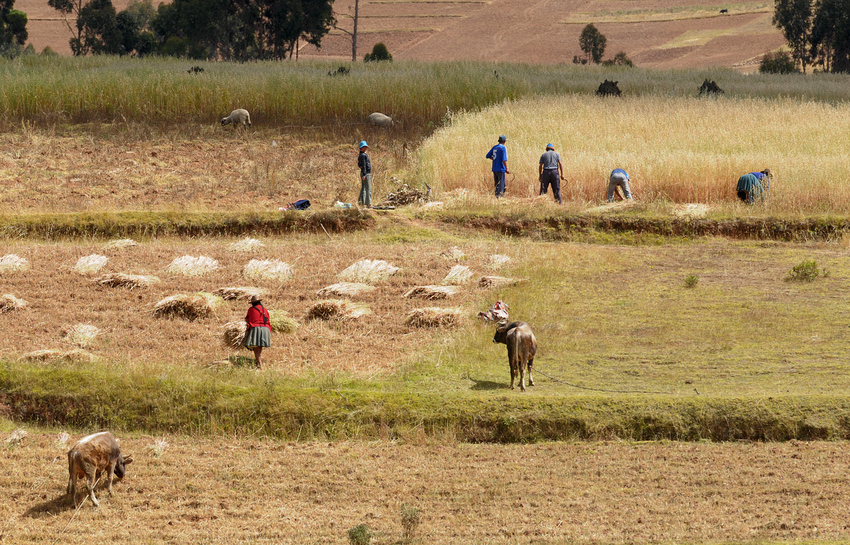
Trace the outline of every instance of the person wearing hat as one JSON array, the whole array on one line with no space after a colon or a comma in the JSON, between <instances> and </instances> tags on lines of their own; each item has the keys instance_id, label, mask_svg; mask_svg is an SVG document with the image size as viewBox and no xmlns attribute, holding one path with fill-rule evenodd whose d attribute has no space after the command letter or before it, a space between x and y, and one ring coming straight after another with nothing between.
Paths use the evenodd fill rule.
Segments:
<instances>
[{"instance_id":1,"label":"person wearing hat","mask_svg":"<svg viewBox=\"0 0 850 545\"><path fill-rule=\"evenodd\" d=\"M260 296L253 295L250 300L251 307L249 309L246 316L247 329L244 343L245 347L253 350L256 362L258 368L262 368L262 362L261 355L263 347L270 347L270 316L268 310L263 307Z\"/></svg>"},{"instance_id":2,"label":"person wearing hat","mask_svg":"<svg viewBox=\"0 0 850 545\"><path fill-rule=\"evenodd\" d=\"M540 157L539 166L540 195L546 194L551 183L554 197L560 205L562 202L560 188L560 180L564 180L563 169L559 154L555 151L552 143L547 144L545 153Z\"/></svg>"},{"instance_id":3,"label":"person wearing hat","mask_svg":"<svg viewBox=\"0 0 850 545\"><path fill-rule=\"evenodd\" d=\"M370 208L372 203L371 198L371 163L368 154L368 145L365 140L360 142L359 147L358 166L360 170L361 188L357 204Z\"/></svg>"},{"instance_id":4,"label":"person wearing hat","mask_svg":"<svg viewBox=\"0 0 850 545\"><path fill-rule=\"evenodd\" d=\"M494 176L495 186L495 197L504 197L506 189L506 175L510 173L507 166L507 152L505 144L507 136L501 135L498 138L498 143L487 153L486 158L492 160L492 171Z\"/></svg>"}]
</instances>

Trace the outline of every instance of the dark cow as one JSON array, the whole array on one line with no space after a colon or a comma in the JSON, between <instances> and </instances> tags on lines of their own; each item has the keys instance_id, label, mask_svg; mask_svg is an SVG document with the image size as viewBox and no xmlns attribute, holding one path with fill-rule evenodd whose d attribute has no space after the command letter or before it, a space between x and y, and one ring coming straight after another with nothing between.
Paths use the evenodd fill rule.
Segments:
<instances>
[{"instance_id":1,"label":"dark cow","mask_svg":"<svg viewBox=\"0 0 850 545\"><path fill-rule=\"evenodd\" d=\"M505 319L499 323L492 342L507 344L508 357L511 375L510 389L514 389L514 382L518 374L520 390L525 391L525 372L527 368L530 386L534 385L532 372L533 362L537 348L537 341L529 325L524 322L509 322Z\"/></svg>"},{"instance_id":2,"label":"dark cow","mask_svg":"<svg viewBox=\"0 0 850 545\"><path fill-rule=\"evenodd\" d=\"M121 453L117 439L108 430L84 437L75 444L68 453L69 477L67 493L75 501L76 483L77 479L85 478L88 494L95 506L100 506L94 492L95 484L102 474L103 470L107 470L107 489L110 496L112 495L112 486L113 474L122 480L125 474L125 466L133 461L132 456L124 457Z\"/></svg>"},{"instance_id":3,"label":"dark cow","mask_svg":"<svg viewBox=\"0 0 850 545\"><path fill-rule=\"evenodd\" d=\"M722 14L726 14L728 13L728 9L721 9L720 12Z\"/></svg>"}]
</instances>

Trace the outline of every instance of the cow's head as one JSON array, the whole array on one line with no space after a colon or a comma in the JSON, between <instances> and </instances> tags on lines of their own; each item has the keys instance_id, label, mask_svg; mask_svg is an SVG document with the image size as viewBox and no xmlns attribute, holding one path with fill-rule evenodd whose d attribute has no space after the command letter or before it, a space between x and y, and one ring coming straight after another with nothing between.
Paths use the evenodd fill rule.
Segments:
<instances>
[{"instance_id":1,"label":"cow's head","mask_svg":"<svg viewBox=\"0 0 850 545\"><path fill-rule=\"evenodd\" d=\"M493 338L493 343L506 343L507 333L509 329L509 324L508 320L504 319L500 321L499 320L496 330L495 334Z\"/></svg>"},{"instance_id":2,"label":"cow's head","mask_svg":"<svg viewBox=\"0 0 850 545\"><path fill-rule=\"evenodd\" d=\"M114 473L119 479L123 479L125 474L125 466L133 462L133 456L129 454L126 458L122 455L120 453L114 471Z\"/></svg>"}]
</instances>

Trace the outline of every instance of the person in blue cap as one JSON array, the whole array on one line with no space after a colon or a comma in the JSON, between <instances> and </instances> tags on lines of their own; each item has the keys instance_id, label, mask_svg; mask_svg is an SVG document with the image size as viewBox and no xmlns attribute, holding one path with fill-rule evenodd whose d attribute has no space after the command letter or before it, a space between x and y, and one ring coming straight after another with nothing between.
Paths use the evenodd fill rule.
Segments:
<instances>
[{"instance_id":1,"label":"person in blue cap","mask_svg":"<svg viewBox=\"0 0 850 545\"><path fill-rule=\"evenodd\" d=\"M752 172L744 175L739 178L736 188L738 198L743 202L749 204L753 204L757 201L763 202L768 191L772 175L770 169L765 169L760 172Z\"/></svg>"},{"instance_id":2,"label":"person in blue cap","mask_svg":"<svg viewBox=\"0 0 850 545\"><path fill-rule=\"evenodd\" d=\"M616 194L619 200L632 200L632 197L629 186L629 176L625 170L618 168L610 173L607 195L607 202L613 202ZM618 187L623 190L623 196L621 197L618 190Z\"/></svg>"},{"instance_id":3,"label":"person in blue cap","mask_svg":"<svg viewBox=\"0 0 850 545\"><path fill-rule=\"evenodd\" d=\"M559 154L555 151L552 143L547 144L545 153L540 157L539 166L540 195L546 194L551 183L554 197L560 205L562 202L560 188L560 181L564 180L563 169Z\"/></svg>"},{"instance_id":4,"label":"person in blue cap","mask_svg":"<svg viewBox=\"0 0 850 545\"><path fill-rule=\"evenodd\" d=\"M495 195L497 198L504 197L506 189L506 175L510 173L507 166L507 152L505 144L507 136L501 135L498 138L498 143L486 154L486 158L492 160L492 171L494 176L495 188Z\"/></svg>"},{"instance_id":5,"label":"person in blue cap","mask_svg":"<svg viewBox=\"0 0 850 545\"><path fill-rule=\"evenodd\" d=\"M365 207L370 208L372 203L371 198L371 163L368 154L368 145L365 140L360 142L359 147L358 166L360 169L361 189L358 199L358 204Z\"/></svg>"}]
</instances>

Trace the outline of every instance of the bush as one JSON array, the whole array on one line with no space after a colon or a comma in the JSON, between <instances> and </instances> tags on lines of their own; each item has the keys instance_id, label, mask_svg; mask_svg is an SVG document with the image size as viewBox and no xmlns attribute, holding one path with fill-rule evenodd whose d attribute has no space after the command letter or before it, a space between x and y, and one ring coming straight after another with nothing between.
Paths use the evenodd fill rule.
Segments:
<instances>
[{"instance_id":1,"label":"bush","mask_svg":"<svg viewBox=\"0 0 850 545\"><path fill-rule=\"evenodd\" d=\"M386 46L383 42L379 42L373 46L372 52L364 56L364 62L381 61L392 61L393 59Z\"/></svg>"},{"instance_id":2,"label":"bush","mask_svg":"<svg viewBox=\"0 0 850 545\"><path fill-rule=\"evenodd\" d=\"M785 74L796 73L798 71L793 60L788 52L774 52L765 54L760 64L759 69L759 73Z\"/></svg>"},{"instance_id":3,"label":"bush","mask_svg":"<svg viewBox=\"0 0 850 545\"><path fill-rule=\"evenodd\" d=\"M695 288L699 281L699 277L693 274L688 274L690 275L686 276L684 281L687 288Z\"/></svg>"},{"instance_id":4,"label":"bush","mask_svg":"<svg viewBox=\"0 0 850 545\"><path fill-rule=\"evenodd\" d=\"M372 534L367 525L361 524L350 529L348 532L349 543L352 545L370 545Z\"/></svg>"},{"instance_id":5,"label":"bush","mask_svg":"<svg viewBox=\"0 0 850 545\"><path fill-rule=\"evenodd\" d=\"M401 505L401 522L403 530L403 535L405 542L409 542L413 540L420 521L421 509L403 504Z\"/></svg>"},{"instance_id":6,"label":"bush","mask_svg":"<svg viewBox=\"0 0 850 545\"><path fill-rule=\"evenodd\" d=\"M602 62L602 65L607 67L614 66L620 66L633 67L634 63L628 58L626 53L621 51L622 52L617 53L613 58Z\"/></svg>"},{"instance_id":7,"label":"bush","mask_svg":"<svg viewBox=\"0 0 850 545\"><path fill-rule=\"evenodd\" d=\"M819 270L815 261L813 260L805 260L792 268L789 274L789 280L803 282L813 282L822 272L825 277L827 275L825 270Z\"/></svg>"}]
</instances>

